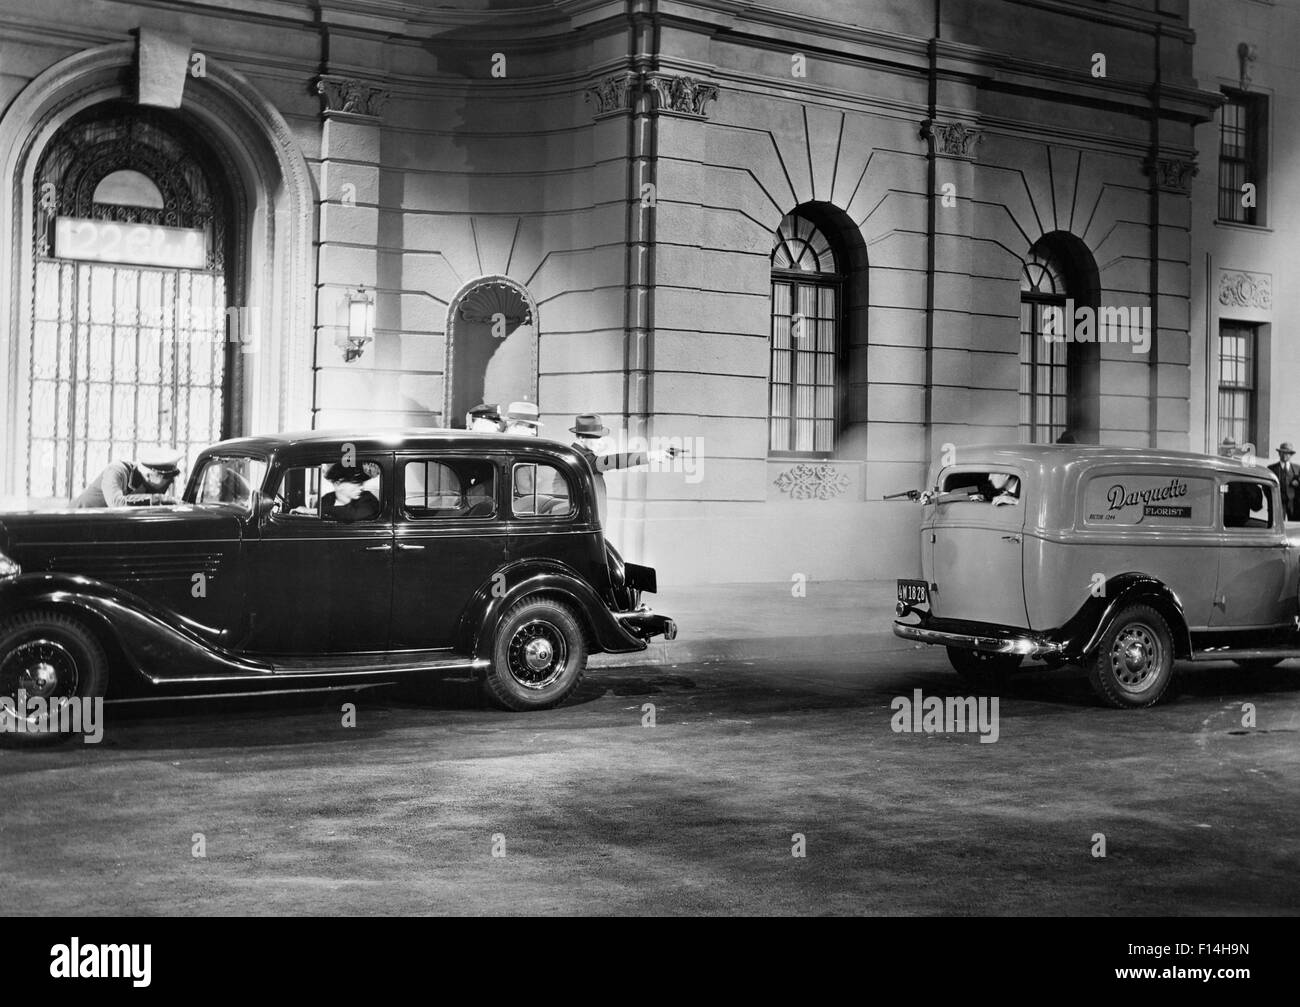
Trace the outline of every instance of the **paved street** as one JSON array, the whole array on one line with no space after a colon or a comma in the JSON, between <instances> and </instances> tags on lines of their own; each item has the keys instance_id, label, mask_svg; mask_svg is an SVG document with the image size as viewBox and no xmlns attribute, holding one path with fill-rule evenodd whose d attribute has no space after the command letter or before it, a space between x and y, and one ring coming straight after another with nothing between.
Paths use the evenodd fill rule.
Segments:
<instances>
[{"instance_id":1,"label":"paved street","mask_svg":"<svg viewBox=\"0 0 1300 1007\"><path fill-rule=\"evenodd\" d=\"M859 635L857 652L845 652L848 638L824 637L829 654L593 667L579 695L558 711L515 715L483 708L470 684L450 683L421 705L382 689L330 695L111 707L104 742L35 752L0 750L6 805L0 824L5 912L34 914L421 913L1271 914L1300 912L1300 663L1249 675L1226 665L1196 666L1167 704L1137 713L1097 706L1081 673L1027 672L1000 696L998 741L981 744L976 734L907 734L890 730L894 696L967 694L940 651L918 650L879 632ZM1241 727L1243 701L1256 704L1257 727ZM357 703L356 728L341 726L344 702ZM1105 834L1106 858L1092 856L1096 832ZM795 833L804 835L806 857L791 856ZM196 832L203 834L206 858L192 856ZM653 703L655 727L642 726L645 705Z\"/></svg>"}]
</instances>

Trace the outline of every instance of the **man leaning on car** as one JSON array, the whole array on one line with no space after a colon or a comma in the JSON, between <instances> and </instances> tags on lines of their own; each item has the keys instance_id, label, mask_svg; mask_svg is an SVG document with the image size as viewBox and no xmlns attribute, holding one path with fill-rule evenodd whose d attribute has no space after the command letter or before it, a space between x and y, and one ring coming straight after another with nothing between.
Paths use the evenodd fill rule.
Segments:
<instances>
[{"instance_id":1,"label":"man leaning on car","mask_svg":"<svg viewBox=\"0 0 1300 1007\"><path fill-rule=\"evenodd\" d=\"M142 451L136 461L119 461L111 463L90 483L76 499L75 508L94 508L176 503L176 499L170 490L179 472L180 453L170 449L161 448Z\"/></svg>"}]
</instances>

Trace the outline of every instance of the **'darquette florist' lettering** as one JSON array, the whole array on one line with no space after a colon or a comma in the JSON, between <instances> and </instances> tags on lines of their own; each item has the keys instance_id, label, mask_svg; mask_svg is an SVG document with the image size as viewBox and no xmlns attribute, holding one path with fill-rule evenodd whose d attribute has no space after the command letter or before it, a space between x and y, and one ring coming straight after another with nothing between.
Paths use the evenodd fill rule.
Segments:
<instances>
[{"instance_id":1,"label":"'darquette florist' lettering","mask_svg":"<svg viewBox=\"0 0 1300 1007\"><path fill-rule=\"evenodd\" d=\"M1073 298L1067 298L1063 307L1058 305L1042 306L1041 333L1047 342L1104 343L1129 343L1132 353L1146 353L1150 350L1151 330L1151 310L1149 306L1104 306L1095 309L1087 304L1076 308Z\"/></svg>"},{"instance_id":2,"label":"'darquette florist' lettering","mask_svg":"<svg viewBox=\"0 0 1300 1007\"><path fill-rule=\"evenodd\" d=\"M891 708L894 712L890 728L896 733L980 733L980 744L997 742L999 735L999 697L945 697L933 696L923 697L921 689L915 689L912 697L898 696L891 701Z\"/></svg>"}]
</instances>

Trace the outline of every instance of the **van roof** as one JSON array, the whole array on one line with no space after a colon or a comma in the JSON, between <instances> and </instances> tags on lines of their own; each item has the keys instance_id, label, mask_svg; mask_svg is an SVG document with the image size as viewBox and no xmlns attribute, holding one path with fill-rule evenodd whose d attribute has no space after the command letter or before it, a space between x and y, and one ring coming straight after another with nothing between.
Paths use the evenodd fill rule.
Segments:
<instances>
[{"instance_id":1,"label":"van roof","mask_svg":"<svg viewBox=\"0 0 1300 1007\"><path fill-rule=\"evenodd\" d=\"M1165 449L1082 444L1048 444L985 443L956 447L956 464L964 466L973 464L994 463L1030 468L1049 469L1085 463L1132 462L1190 464L1219 471L1259 470L1257 474L1269 474L1261 458L1252 463L1239 458Z\"/></svg>"}]
</instances>

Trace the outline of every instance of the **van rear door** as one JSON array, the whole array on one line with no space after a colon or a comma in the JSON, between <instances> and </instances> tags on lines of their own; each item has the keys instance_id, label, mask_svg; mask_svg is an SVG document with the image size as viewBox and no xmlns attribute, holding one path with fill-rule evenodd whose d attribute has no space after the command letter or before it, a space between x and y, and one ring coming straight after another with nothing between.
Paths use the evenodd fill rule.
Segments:
<instances>
[{"instance_id":1,"label":"van rear door","mask_svg":"<svg viewBox=\"0 0 1300 1007\"><path fill-rule=\"evenodd\" d=\"M930 586L930 611L937 617L972 621L1016 628L1028 628L1023 579L1023 531L1029 502L1021 497L1022 476L1009 468L991 472L988 468L956 467L942 471L939 482L940 494L930 503L922 542Z\"/></svg>"}]
</instances>

